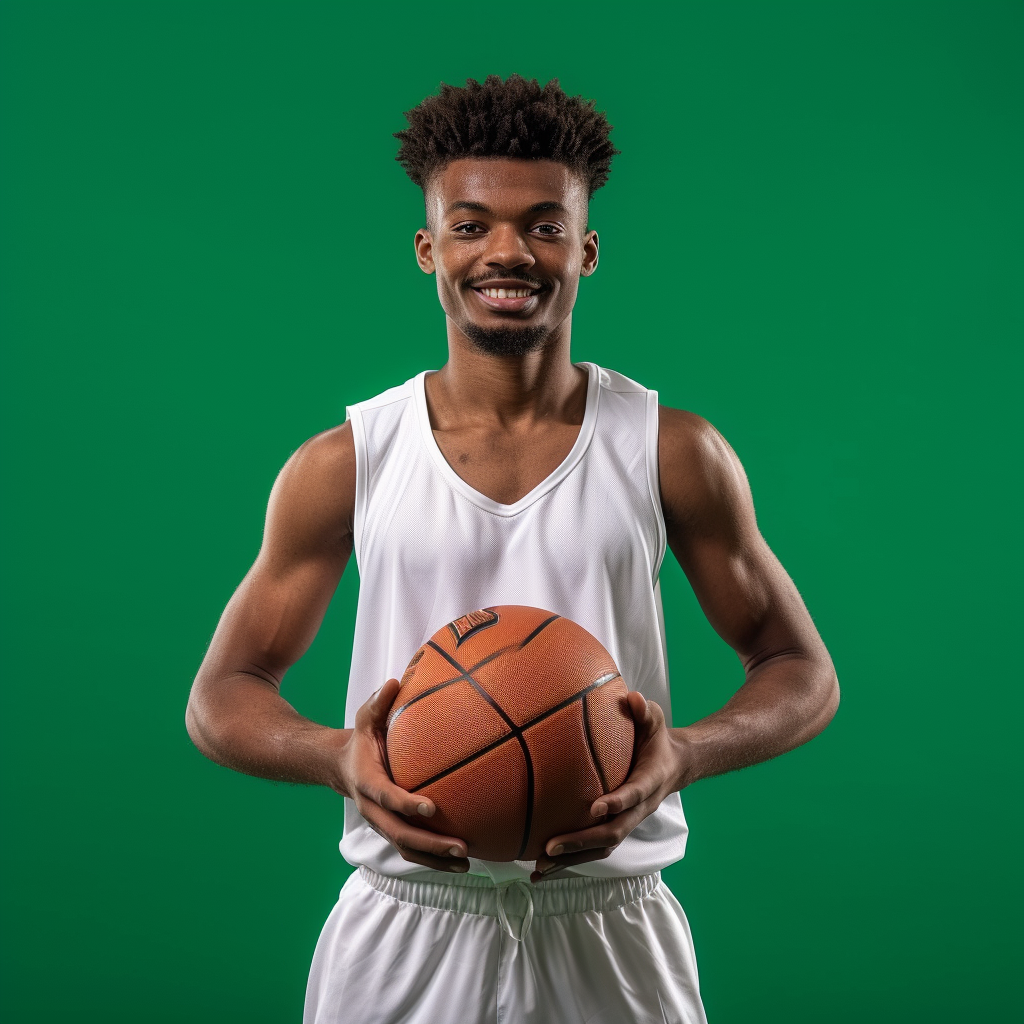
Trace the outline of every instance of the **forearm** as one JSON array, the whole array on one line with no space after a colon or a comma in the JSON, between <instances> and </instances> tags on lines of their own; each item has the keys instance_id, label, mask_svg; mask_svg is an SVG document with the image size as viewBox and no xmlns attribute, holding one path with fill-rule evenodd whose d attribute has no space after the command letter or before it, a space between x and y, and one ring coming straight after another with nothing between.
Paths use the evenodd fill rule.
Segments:
<instances>
[{"instance_id":1,"label":"forearm","mask_svg":"<svg viewBox=\"0 0 1024 1024\"><path fill-rule=\"evenodd\" d=\"M825 728L835 713L839 698L838 682L830 659L825 655L814 657L788 655L767 660L748 673L745 683L722 709L689 726L672 730L680 761L679 790L703 778L751 766L778 756L810 740Z\"/></svg>"},{"instance_id":2,"label":"forearm","mask_svg":"<svg viewBox=\"0 0 1024 1024\"><path fill-rule=\"evenodd\" d=\"M189 734L198 749L214 762L243 773L274 780L327 786L347 796L340 774L341 753L351 734L351 730L331 728L304 718L280 694L270 682L245 673L236 674L206 682L197 679L186 712L186 723Z\"/></svg>"}]
</instances>

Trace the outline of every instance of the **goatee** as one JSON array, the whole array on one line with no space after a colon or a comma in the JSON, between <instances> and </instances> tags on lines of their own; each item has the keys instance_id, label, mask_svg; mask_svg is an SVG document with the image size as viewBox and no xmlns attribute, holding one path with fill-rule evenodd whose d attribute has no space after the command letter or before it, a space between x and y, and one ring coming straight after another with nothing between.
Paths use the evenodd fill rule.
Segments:
<instances>
[{"instance_id":1,"label":"goatee","mask_svg":"<svg viewBox=\"0 0 1024 1024\"><path fill-rule=\"evenodd\" d=\"M531 326L486 328L470 323L463 328L466 335L478 349L490 355L512 357L519 356L540 349L549 335L548 329L540 325Z\"/></svg>"}]
</instances>

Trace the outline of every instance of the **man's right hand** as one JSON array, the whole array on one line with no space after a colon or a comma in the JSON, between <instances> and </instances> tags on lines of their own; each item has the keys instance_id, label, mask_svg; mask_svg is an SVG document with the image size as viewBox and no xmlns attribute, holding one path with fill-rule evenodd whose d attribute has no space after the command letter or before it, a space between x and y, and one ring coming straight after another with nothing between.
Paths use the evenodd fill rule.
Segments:
<instances>
[{"instance_id":1,"label":"man's right hand","mask_svg":"<svg viewBox=\"0 0 1024 1024\"><path fill-rule=\"evenodd\" d=\"M358 710L354 728L342 751L339 766L342 793L352 798L360 814L375 831L395 847L405 860L438 870L464 873L469 867L465 841L444 836L413 826L404 816L430 818L435 812L435 805L427 798L407 792L392 782L384 765L384 749L388 715L399 689L399 681L391 678Z\"/></svg>"}]
</instances>

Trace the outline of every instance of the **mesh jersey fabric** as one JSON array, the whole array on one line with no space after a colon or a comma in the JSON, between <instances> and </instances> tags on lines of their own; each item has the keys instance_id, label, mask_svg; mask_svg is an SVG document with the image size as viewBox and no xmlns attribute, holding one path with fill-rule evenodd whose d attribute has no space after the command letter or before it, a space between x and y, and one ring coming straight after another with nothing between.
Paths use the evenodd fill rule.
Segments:
<instances>
[{"instance_id":1,"label":"mesh jersey fabric","mask_svg":"<svg viewBox=\"0 0 1024 1024\"><path fill-rule=\"evenodd\" d=\"M500 504L472 488L447 463L432 434L423 383L428 371L348 410L356 451L355 551L360 581L345 725L352 728L358 708L390 677L400 678L413 654L442 625L476 609L503 604L532 605L572 619L592 633L612 655L628 687L657 702L671 721L663 615L658 576L666 545L658 479L658 394L611 370L581 362L589 377L585 414L578 438L562 464L527 495L511 505ZM683 856L687 829L679 794L674 792L605 859L576 866L567 873L600 877L623 877L657 872ZM344 835L339 848L347 861L385 875L442 881L452 876L408 862L364 821L352 801L346 798ZM470 872L501 882L530 876L532 861L493 862L470 859Z\"/></svg>"}]
</instances>

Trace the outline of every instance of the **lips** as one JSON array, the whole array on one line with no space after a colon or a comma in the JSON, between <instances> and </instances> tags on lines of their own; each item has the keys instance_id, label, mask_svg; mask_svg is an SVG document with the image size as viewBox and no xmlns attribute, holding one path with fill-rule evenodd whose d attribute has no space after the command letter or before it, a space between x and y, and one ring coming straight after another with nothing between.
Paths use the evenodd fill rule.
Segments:
<instances>
[{"instance_id":1,"label":"lips","mask_svg":"<svg viewBox=\"0 0 1024 1024\"><path fill-rule=\"evenodd\" d=\"M536 306L538 296L543 289L531 285L530 283L516 280L505 280L501 281L490 281L471 288L488 309L505 312L519 312Z\"/></svg>"}]
</instances>

